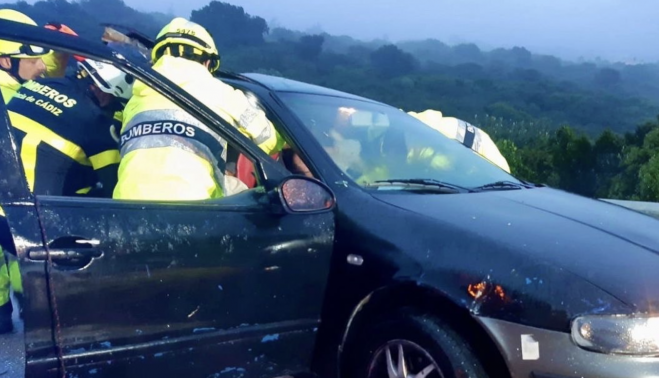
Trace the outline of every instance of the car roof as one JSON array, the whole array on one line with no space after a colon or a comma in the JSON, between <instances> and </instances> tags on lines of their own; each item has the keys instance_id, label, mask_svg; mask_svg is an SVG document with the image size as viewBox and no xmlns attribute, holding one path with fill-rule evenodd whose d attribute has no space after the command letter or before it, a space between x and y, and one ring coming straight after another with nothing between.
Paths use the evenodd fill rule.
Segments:
<instances>
[{"instance_id":1,"label":"car roof","mask_svg":"<svg viewBox=\"0 0 659 378\"><path fill-rule=\"evenodd\" d=\"M0 19L0 39L36 45L58 50L64 52L83 53L96 60L108 62L113 62L118 61L111 49L104 45L101 40L95 41L70 35L41 27L37 27L30 25Z\"/></svg>"},{"instance_id":2,"label":"car roof","mask_svg":"<svg viewBox=\"0 0 659 378\"><path fill-rule=\"evenodd\" d=\"M313 94L339 97L364 101L375 103L379 103L379 102L366 98L348 93L320 86L280 77L257 73L244 73L243 76L264 86L273 91L280 92L289 92Z\"/></svg>"}]
</instances>

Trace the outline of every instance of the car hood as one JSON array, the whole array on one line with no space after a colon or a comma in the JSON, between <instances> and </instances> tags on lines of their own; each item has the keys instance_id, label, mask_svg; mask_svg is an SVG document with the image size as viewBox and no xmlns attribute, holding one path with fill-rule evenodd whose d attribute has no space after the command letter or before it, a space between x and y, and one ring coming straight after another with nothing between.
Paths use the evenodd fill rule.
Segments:
<instances>
[{"instance_id":1,"label":"car hood","mask_svg":"<svg viewBox=\"0 0 659 378\"><path fill-rule=\"evenodd\" d=\"M467 231L474 237L506 245L508 250L530 257L536 257L579 276L613 295L623 302L639 311L656 310L659 297L659 220L606 202L590 199L548 188L538 188L508 191L495 191L467 194L446 195L375 193L376 198L392 205L436 220L440 226L445 225Z\"/></svg>"}]
</instances>

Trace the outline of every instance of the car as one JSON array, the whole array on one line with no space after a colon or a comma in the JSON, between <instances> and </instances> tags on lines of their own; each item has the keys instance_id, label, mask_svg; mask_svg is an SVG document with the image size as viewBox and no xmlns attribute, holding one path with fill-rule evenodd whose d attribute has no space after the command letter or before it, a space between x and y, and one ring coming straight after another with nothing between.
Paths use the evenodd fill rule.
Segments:
<instances>
[{"instance_id":1,"label":"car","mask_svg":"<svg viewBox=\"0 0 659 378\"><path fill-rule=\"evenodd\" d=\"M4 107L0 124L0 201L12 231L25 290L23 307L25 376L114 376L272 377L289 376L351 377L606 378L659 376L659 221L630 209L520 180L398 109L376 101L327 88L263 74L220 73L219 79L247 93L266 113L288 145L276 159L265 154L230 125L164 77L115 53L100 43L0 21L0 37L58 49L110 63L156 89L225 138L233 152L229 160L238 164L236 175L249 186L239 193L217 200L175 203L32 195L27 188Z\"/></svg>"}]
</instances>

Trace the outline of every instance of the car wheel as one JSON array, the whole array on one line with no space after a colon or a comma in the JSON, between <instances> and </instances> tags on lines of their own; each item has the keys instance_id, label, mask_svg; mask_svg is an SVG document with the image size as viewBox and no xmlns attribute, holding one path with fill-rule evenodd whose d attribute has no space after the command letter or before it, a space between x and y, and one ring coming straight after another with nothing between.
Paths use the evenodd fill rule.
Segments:
<instances>
[{"instance_id":1,"label":"car wheel","mask_svg":"<svg viewBox=\"0 0 659 378\"><path fill-rule=\"evenodd\" d=\"M359 335L348 352L346 368L349 378L489 378L467 342L446 323L435 317L406 312L392 317L369 328Z\"/></svg>"}]
</instances>

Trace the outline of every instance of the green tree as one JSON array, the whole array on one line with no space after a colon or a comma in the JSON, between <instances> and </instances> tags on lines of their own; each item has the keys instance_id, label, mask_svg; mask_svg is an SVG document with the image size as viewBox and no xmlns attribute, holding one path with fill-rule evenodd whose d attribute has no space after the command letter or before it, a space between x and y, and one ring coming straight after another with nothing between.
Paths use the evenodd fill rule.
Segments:
<instances>
[{"instance_id":1,"label":"green tree","mask_svg":"<svg viewBox=\"0 0 659 378\"><path fill-rule=\"evenodd\" d=\"M247 14L242 7L240 7L218 1L211 1L209 4L198 10L191 11L191 21L201 24L208 29L220 49L230 49L239 46L247 46L260 45L264 44L264 35L269 30L266 22L263 18Z\"/></svg>"},{"instance_id":2,"label":"green tree","mask_svg":"<svg viewBox=\"0 0 659 378\"><path fill-rule=\"evenodd\" d=\"M377 70L377 72L386 77L393 77L405 75L412 72L415 67L415 59L409 54L404 52L395 45L386 45L371 53L370 58L372 66Z\"/></svg>"},{"instance_id":3,"label":"green tree","mask_svg":"<svg viewBox=\"0 0 659 378\"><path fill-rule=\"evenodd\" d=\"M659 154L657 154L655 149L655 153L649 161L640 168L639 173L639 199L649 201L659 202Z\"/></svg>"},{"instance_id":4,"label":"green tree","mask_svg":"<svg viewBox=\"0 0 659 378\"><path fill-rule=\"evenodd\" d=\"M301 58L307 60L316 60L322 51L323 49L324 37L321 35L314 35L310 36L302 36L296 46L296 50Z\"/></svg>"},{"instance_id":5,"label":"green tree","mask_svg":"<svg viewBox=\"0 0 659 378\"><path fill-rule=\"evenodd\" d=\"M594 79L595 83L600 86L609 88L620 84L621 80L621 74L617 70L610 68L604 68L597 71Z\"/></svg>"},{"instance_id":6,"label":"green tree","mask_svg":"<svg viewBox=\"0 0 659 378\"><path fill-rule=\"evenodd\" d=\"M595 195L600 198L609 196L614 177L621 172L622 155L624 144L624 140L621 136L614 134L611 130L607 130L599 136L594 145L593 150L595 161L595 170L597 177L596 191Z\"/></svg>"}]
</instances>

